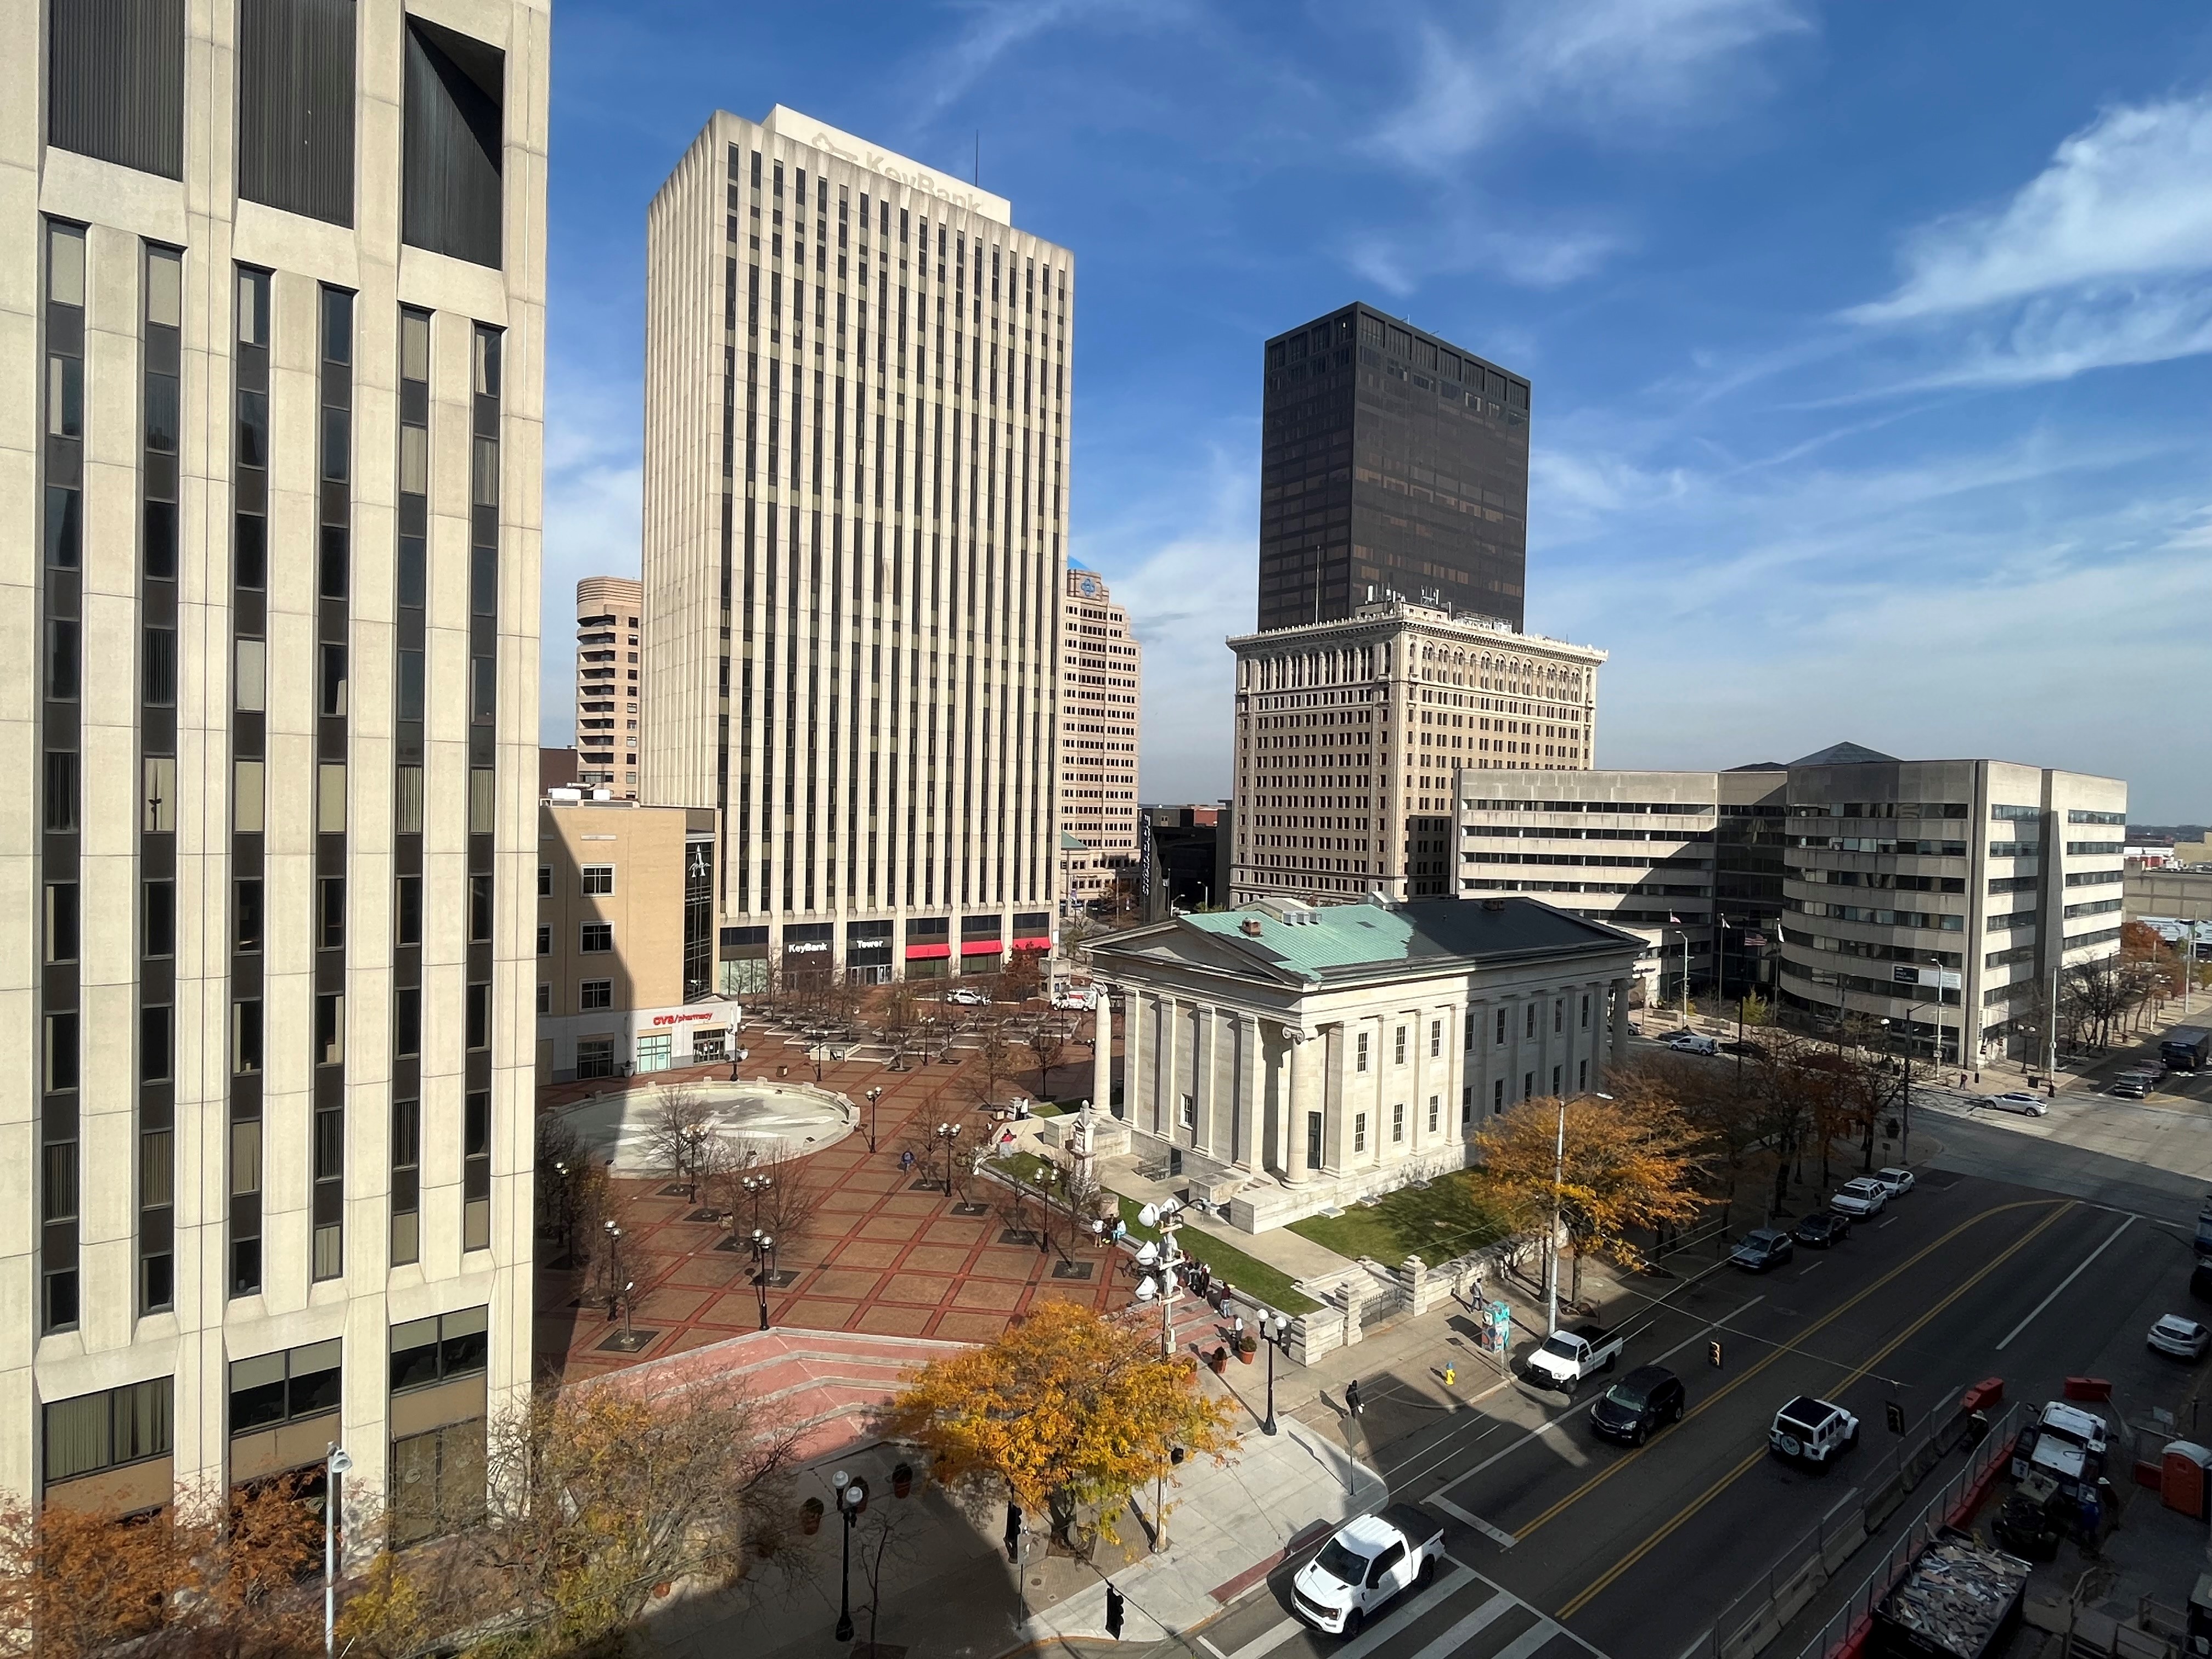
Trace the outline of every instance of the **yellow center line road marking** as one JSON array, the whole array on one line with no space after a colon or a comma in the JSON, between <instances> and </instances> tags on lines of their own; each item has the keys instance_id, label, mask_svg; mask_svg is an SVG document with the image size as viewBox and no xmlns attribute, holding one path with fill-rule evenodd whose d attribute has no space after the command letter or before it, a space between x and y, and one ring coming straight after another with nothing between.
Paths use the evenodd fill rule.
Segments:
<instances>
[{"instance_id":1,"label":"yellow center line road marking","mask_svg":"<svg viewBox=\"0 0 2212 1659\"><path fill-rule=\"evenodd\" d=\"M1777 1344L1767 1356L1712 1392L1684 1415L1684 1423L1701 1415L1809 1339L1980 1222L2008 1211L2057 1206L2045 1223L2075 1206L2070 1200L2017 1200L1990 1207L1965 1220L1803 1329L1794 1344ZM1522 1540L1606 1481L1670 1440L1672 1432L1620 1457L1514 1532Z\"/></svg>"},{"instance_id":2,"label":"yellow center line road marking","mask_svg":"<svg viewBox=\"0 0 2212 1659\"><path fill-rule=\"evenodd\" d=\"M1676 1516L1621 1559L1561 1608L1556 1616L1562 1620L1571 1617L1768 1455L1763 1444L1724 1474ZM1859 1381L2075 1206L2071 1202L2063 1204L1997 1255L1850 1372L1837 1388L1838 1394Z\"/></svg>"}]
</instances>

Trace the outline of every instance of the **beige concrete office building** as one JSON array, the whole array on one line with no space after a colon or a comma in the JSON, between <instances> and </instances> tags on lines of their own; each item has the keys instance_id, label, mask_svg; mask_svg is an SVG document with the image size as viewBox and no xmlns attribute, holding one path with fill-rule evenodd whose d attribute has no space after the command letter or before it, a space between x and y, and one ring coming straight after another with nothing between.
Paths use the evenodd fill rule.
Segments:
<instances>
[{"instance_id":1,"label":"beige concrete office building","mask_svg":"<svg viewBox=\"0 0 2212 1659\"><path fill-rule=\"evenodd\" d=\"M842 971L864 980L997 966L1012 947L1048 948L1056 880L1058 634L1067 498L1071 255L1013 227L1008 201L779 106L760 124L717 112L661 188L647 214L642 798L719 810L719 984L740 993L793 971Z\"/></svg>"},{"instance_id":2,"label":"beige concrete office building","mask_svg":"<svg viewBox=\"0 0 2212 1659\"><path fill-rule=\"evenodd\" d=\"M1117 870L1138 860L1138 745L1142 686L1142 654L1125 609L1113 603L1109 587L1092 572L1072 567L1066 572L1060 655L1061 827L1083 846L1064 851L1064 902L1085 905L1111 895Z\"/></svg>"},{"instance_id":3,"label":"beige concrete office building","mask_svg":"<svg viewBox=\"0 0 2212 1659\"><path fill-rule=\"evenodd\" d=\"M1783 1005L1826 1019L1840 1012L1887 1022L1898 1040L1954 1064L2043 1056L2050 1037L2051 985L2059 968L2118 953L2123 921L2127 789L2124 781L1988 759L1905 761L1875 757L1841 764L1792 763L1789 770L1779 987Z\"/></svg>"},{"instance_id":4,"label":"beige concrete office building","mask_svg":"<svg viewBox=\"0 0 2212 1659\"><path fill-rule=\"evenodd\" d=\"M641 586L636 580L592 576L579 581L576 595L575 726L578 785L586 790L606 789L623 798L635 799L638 792L639 680Z\"/></svg>"},{"instance_id":5,"label":"beige concrete office building","mask_svg":"<svg viewBox=\"0 0 2212 1659\"><path fill-rule=\"evenodd\" d=\"M542 1082L611 1077L727 1059L733 1048L738 1007L713 994L714 819L709 809L641 806L606 793L556 790L540 805L538 878L538 1076Z\"/></svg>"},{"instance_id":6,"label":"beige concrete office building","mask_svg":"<svg viewBox=\"0 0 2212 1659\"><path fill-rule=\"evenodd\" d=\"M10 550L0 594L12 668L0 706L0 763L21 786L0 839L9 894L0 1042L21 1058L0 1083L0 1486L32 1500L130 1510L167 1501L175 1483L234 1482L319 1464L336 1440L411 1539L483 1503L485 1418L523 1399L531 1376L531 879L536 817L548 7L539 0L105 5L5 0L0 91L0 543Z\"/></svg>"},{"instance_id":7,"label":"beige concrete office building","mask_svg":"<svg viewBox=\"0 0 2212 1659\"><path fill-rule=\"evenodd\" d=\"M1376 891L1394 898L1443 896L1456 891L1454 841L1458 779L1462 771L1587 769L1594 754L1597 672L1606 652L1518 632L1492 618L1462 616L1391 598L1363 605L1351 618L1231 638L1237 658L1235 804L1231 902L1285 896L1341 902Z\"/></svg>"}]
</instances>

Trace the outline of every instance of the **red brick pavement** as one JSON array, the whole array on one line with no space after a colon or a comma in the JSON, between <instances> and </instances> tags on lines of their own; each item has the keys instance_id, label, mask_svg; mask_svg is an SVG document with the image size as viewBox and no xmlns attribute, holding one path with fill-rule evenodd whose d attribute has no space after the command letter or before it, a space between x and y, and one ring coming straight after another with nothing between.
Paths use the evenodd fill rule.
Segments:
<instances>
[{"instance_id":1,"label":"red brick pavement","mask_svg":"<svg viewBox=\"0 0 2212 1659\"><path fill-rule=\"evenodd\" d=\"M1058 1252L1042 1255L1034 1243L1003 1243L1001 1216L959 1217L943 1192L913 1190L926 1171L902 1172L898 1154L942 1121L964 1125L957 1156L965 1164L987 1131L966 1090L966 1066L931 1066L896 1074L874 1063L853 1061L826 1068L822 1084L860 1103L864 1128L804 1160L824 1190L811 1231L778 1253L780 1273L796 1275L769 1294L772 1325L960 1341L988 1340L1025 1310L1048 1298L1073 1298L1106 1310L1128 1302L1132 1282L1121 1253L1077 1249L1076 1262L1091 1269L1088 1279L1054 1277ZM617 1181L625 1270L635 1285L631 1325L653 1335L635 1354L604 1346L623 1329L601 1304L580 1308L575 1273L542 1268L538 1276L537 1355L541 1370L569 1380L688 1351L759 1328L750 1250L716 1249L725 1236L714 1222L690 1220L696 1206L659 1181ZM866 1089L885 1089L877 1109L879 1152L867 1152ZM641 1088L726 1071L702 1068L626 1080ZM995 1182L967 1180L970 1195L988 1202L1004 1194ZM574 1085L562 1085L547 1103L582 1097Z\"/></svg>"}]
</instances>

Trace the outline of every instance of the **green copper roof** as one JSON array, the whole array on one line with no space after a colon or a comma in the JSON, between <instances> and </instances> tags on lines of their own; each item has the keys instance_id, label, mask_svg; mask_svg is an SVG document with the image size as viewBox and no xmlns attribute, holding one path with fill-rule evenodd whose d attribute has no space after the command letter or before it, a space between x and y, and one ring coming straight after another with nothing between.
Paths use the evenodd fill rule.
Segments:
<instances>
[{"instance_id":1,"label":"green copper roof","mask_svg":"<svg viewBox=\"0 0 2212 1659\"><path fill-rule=\"evenodd\" d=\"M1484 902L1448 898L1391 905L1357 903L1317 907L1295 922L1285 922L1258 907L1223 913L1186 914L1176 918L1182 924L1214 936L1241 951L1301 976L1316 979L1401 963L1588 950L1614 951L1638 941L1608 927L1583 920L1533 899L1514 895L1502 899L1494 908Z\"/></svg>"}]
</instances>

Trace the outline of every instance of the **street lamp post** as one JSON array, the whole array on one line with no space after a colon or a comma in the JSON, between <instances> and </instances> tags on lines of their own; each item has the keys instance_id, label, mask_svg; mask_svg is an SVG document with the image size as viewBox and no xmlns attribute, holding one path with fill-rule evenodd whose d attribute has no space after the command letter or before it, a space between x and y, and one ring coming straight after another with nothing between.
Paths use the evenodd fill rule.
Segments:
<instances>
[{"instance_id":1,"label":"street lamp post","mask_svg":"<svg viewBox=\"0 0 2212 1659\"><path fill-rule=\"evenodd\" d=\"M1551 1226L1547 1238L1547 1337L1558 1330L1559 1273L1558 1244L1563 1207L1565 1112L1566 1102L1563 1095L1559 1101L1555 1154L1554 1203Z\"/></svg>"},{"instance_id":2,"label":"street lamp post","mask_svg":"<svg viewBox=\"0 0 2212 1659\"><path fill-rule=\"evenodd\" d=\"M757 1176L747 1176L740 1181L741 1189L748 1195L751 1204L751 1222L754 1233L757 1237L760 1225L760 1206L763 1200L774 1185L773 1178L764 1173Z\"/></svg>"},{"instance_id":3,"label":"street lamp post","mask_svg":"<svg viewBox=\"0 0 2212 1659\"><path fill-rule=\"evenodd\" d=\"M849 1565L851 1533L866 1498L866 1483L852 1479L841 1470L833 1474L832 1481L843 1524L841 1578L841 1609L835 1632L836 1641L850 1642L855 1632L849 1605Z\"/></svg>"},{"instance_id":4,"label":"street lamp post","mask_svg":"<svg viewBox=\"0 0 2212 1659\"><path fill-rule=\"evenodd\" d=\"M775 1273L775 1244L773 1237L755 1230L750 1243L756 1265L756 1279L759 1306L759 1328L763 1331L769 1328L768 1291Z\"/></svg>"},{"instance_id":5,"label":"street lamp post","mask_svg":"<svg viewBox=\"0 0 2212 1659\"><path fill-rule=\"evenodd\" d=\"M945 1192L949 1199L953 1194L953 1164L955 1150L962 1128L960 1124L940 1122L934 1132L934 1137L944 1143L946 1163L946 1175L945 1180Z\"/></svg>"},{"instance_id":6,"label":"street lamp post","mask_svg":"<svg viewBox=\"0 0 2212 1659\"><path fill-rule=\"evenodd\" d=\"M882 1086L874 1086L865 1091L870 1110L868 1133L868 1144L870 1153L874 1154L878 1149L877 1117L878 1103L884 1091Z\"/></svg>"},{"instance_id":7,"label":"street lamp post","mask_svg":"<svg viewBox=\"0 0 2212 1659\"><path fill-rule=\"evenodd\" d=\"M610 1218L603 1224L608 1242L611 1283L624 1283L625 1279L621 1256L622 1228ZM613 1317L622 1299L622 1291L611 1293L610 1320Z\"/></svg>"},{"instance_id":8,"label":"street lamp post","mask_svg":"<svg viewBox=\"0 0 2212 1659\"><path fill-rule=\"evenodd\" d=\"M1274 1407L1275 1352L1279 1346L1287 1356L1289 1317L1285 1315L1262 1310L1258 1316L1258 1333L1260 1340L1267 1347L1267 1413L1261 1426L1263 1433L1272 1436L1278 1432Z\"/></svg>"},{"instance_id":9,"label":"street lamp post","mask_svg":"<svg viewBox=\"0 0 2212 1659\"><path fill-rule=\"evenodd\" d=\"M329 1443L326 1453L326 1472L325 1501L325 1530L324 1560L324 1650L327 1659L333 1654L335 1626L335 1580L337 1519L338 1512L340 1480L354 1466L346 1449L335 1443Z\"/></svg>"},{"instance_id":10,"label":"street lamp post","mask_svg":"<svg viewBox=\"0 0 2212 1659\"><path fill-rule=\"evenodd\" d=\"M1160 1242L1157 1246L1148 1241L1137 1253L1136 1265L1146 1273L1134 1293L1140 1303L1158 1300L1161 1310L1163 1357L1173 1356L1170 1305L1178 1290L1177 1270L1182 1263L1177 1240L1181 1202L1172 1199L1163 1206L1146 1205L1139 1212L1139 1224L1157 1230Z\"/></svg>"}]
</instances>

